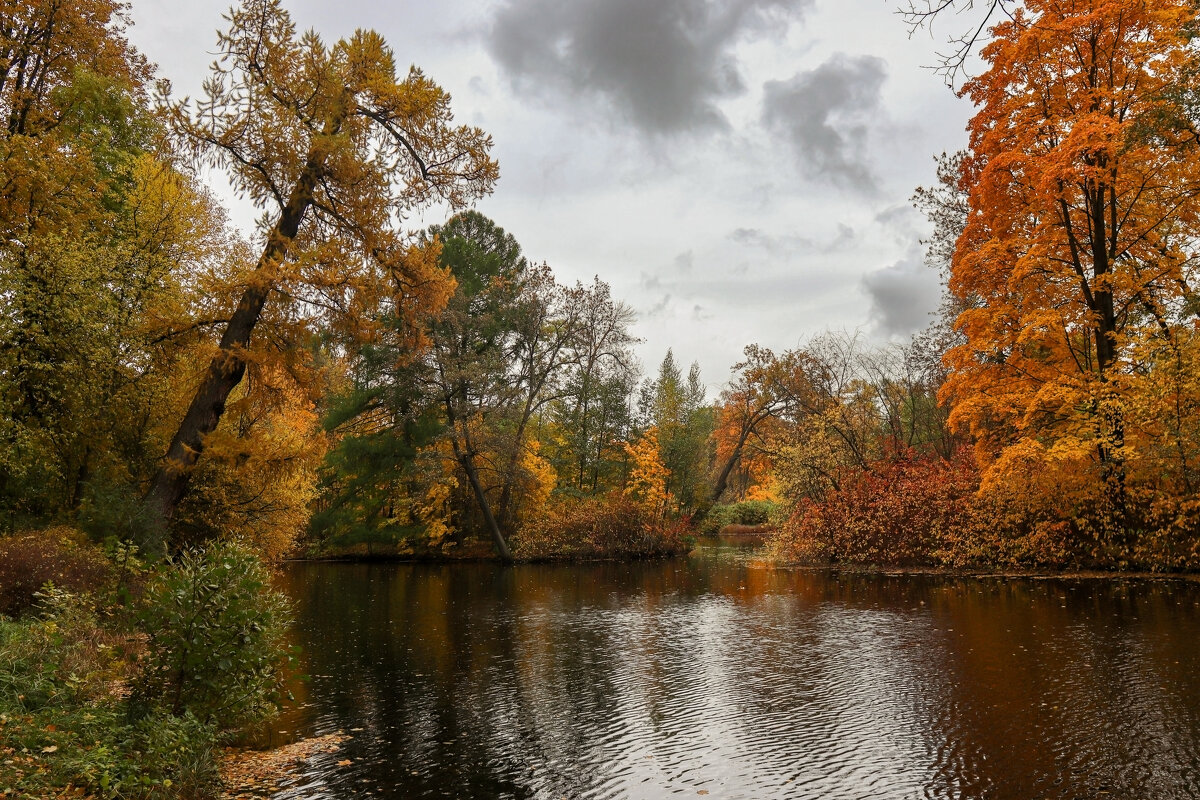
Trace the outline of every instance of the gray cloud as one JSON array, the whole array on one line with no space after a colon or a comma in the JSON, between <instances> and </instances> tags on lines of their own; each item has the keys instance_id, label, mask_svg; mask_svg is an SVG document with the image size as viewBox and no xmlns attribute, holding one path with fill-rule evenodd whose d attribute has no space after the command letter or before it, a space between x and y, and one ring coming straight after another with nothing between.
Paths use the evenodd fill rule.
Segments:
<instances>
[{"instance_id":1,"label":"gray cloud","mask_svg":"<svg viewBox=\"0 0 1200 800\"><path fill-rule=\"evenodd\" d=\"M785 137L792 146L805 172L814 177L826 178L836 185L871 193L876 187L876 178L865 162L866 140L869 127L878 124L878 115L881 109L881 89L887 75L886 63L878 57L836 55L815 69L797 74L788 81L770 81L765 84L763 119L769 129Z\"/></svg>"},{"instance_id":2,"label":"gray cloud","mask_svg":"<svg viewBox=\"0 0 1200 800\"><path fill-rule=\"evenodd\" d=\"M853 228L839 221L836 225L836 233L832 239L822 242L807 237L792 235L773 235L756 228L738 227L728 235L728 239L741 246L761 248L773 256L785 256L810 253L829 254L846 249L855 243L857 236Z\"/></svg>"},{"instance_id":3,"label":"gray cloud","mask_svg":"<svg viewBox=\"0 0 1200 800\"><path fill-rule=\"evenodd\" d=\"M727 127L727 121L715 105L718 99L739 94L745 90L733 47L747 36L775 29L786 30L786 21L811 6L813 0L528 0L511 0L497 11L486 43L493 57L521 91L555 97L599 96L620 116L645 131L658 134Z\"/></svg>"},{"instance_id":4,"label":"gray cloud","mask_svg":"<svg viewBox=\"0 0 1200 800\"><path fill-rule=\"evenodd\" d=\"M662 315L671 303L672 296L668 293L663 295L661 299L654 305L644 312L645 318L653 318Z\"/></svg>"},{"instance_id":5,"label":"gray cloud","mask_svg":"<svg viewBox=\"0 0 1200 800\"><path fill-rule=\"evenodd\" d=\"M885 336L906 336L926 327L930 321L930 313L937 309L941 292L939 276L936 271L925 266L922 250L918 247L911 250L907 256L896 263L865 275L862 280L862 287L871 301L871 320L877 330Z\"/></svg>"}]
</instances>

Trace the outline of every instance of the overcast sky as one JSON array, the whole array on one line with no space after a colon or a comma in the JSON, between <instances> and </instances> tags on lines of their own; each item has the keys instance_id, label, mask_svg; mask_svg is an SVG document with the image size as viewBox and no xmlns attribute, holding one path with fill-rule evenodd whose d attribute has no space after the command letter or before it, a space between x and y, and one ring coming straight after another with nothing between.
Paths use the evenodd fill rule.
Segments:
<instances>
[{"instance_id":1,"label":"overcast sky","mask_svg":"<svg viewBox=\"0 0 1200 800\"><path fill-rule=\"evenodd\" d=\"M748 342L784 350L828 329L858 330L874 338L903 337L925 326L939 298L937 273L923 264L920 240L928 226L908 201L915 187L934 182L934 155L963 147L970 107L923 66L933 62L939 41L922 32L911 38L889 0L427 0L419 2L355 0L291 0L285 3L300 28L313 28L331 42L362 26L382 32L401 64L414 63L452 94L457 119L481 126L493 136L502 175L494 193L477 207L516 237L531 260L548 262L563 281L588 281L597 274L638 314L639 353L652 374L669 346L684 365L696 360L714 397ZM215 52L215 34L229 0L133 0L132 40L181 94L195 95ZM413 219L414 228L442 219Z\"/></svg>"}]
</instances>

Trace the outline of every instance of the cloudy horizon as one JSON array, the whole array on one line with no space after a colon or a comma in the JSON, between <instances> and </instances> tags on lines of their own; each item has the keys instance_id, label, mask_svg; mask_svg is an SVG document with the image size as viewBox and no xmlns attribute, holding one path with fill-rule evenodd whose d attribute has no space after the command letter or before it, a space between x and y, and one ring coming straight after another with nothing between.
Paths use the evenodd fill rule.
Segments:
<instances>
[{"instance_id":1,"label":"cloudy horizon","mask_svg":"<svg viewBox=\"0 0 1200 800\"><path fill-rule=\"evenodd\" d=\"M536 0L373 3L294 0L285 4L299 28L313 28L330 42L361 27L379 30L402 64L413 63L452 94L456 119L481 126L492 135L502 175L495 192L476 206L521 241L527 257L548 263L565 283L601 277L638 315L639 354L651 374L669 347L681 364L698 361L713 398L750 342L782 351L827 330L857 330L874 339L905 338L926 325L939 300L938 272L924 265L921 242L929 227L909 201L916 188L935 181L935 155L964 147L970 107L924 66L934 61L938 42L922 32L914 37L884 0ZM133 0L131 39L181 95L198 94L229 2L173 3ZM230 200L232 217L246 228L255 216L247 204ZM441 221L443 209L409 220L414 228Z\"/></svg>"}]
</instances>

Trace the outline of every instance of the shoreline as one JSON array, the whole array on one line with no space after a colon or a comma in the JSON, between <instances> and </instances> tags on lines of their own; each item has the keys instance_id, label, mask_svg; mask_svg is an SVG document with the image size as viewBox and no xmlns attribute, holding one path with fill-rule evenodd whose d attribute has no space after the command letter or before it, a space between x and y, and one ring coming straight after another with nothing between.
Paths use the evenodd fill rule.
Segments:
<instances>
[{"instance_id":1,"label":"shoreline","mask_svg":"<svg viewBox=\"0 0 1200 800\"><path fill-rule=\"evenodd\" d=\"M281 559L279 563L390 563L427 564L476 564L483 563L503 565L595 563L653 561L659 561L686 556L694 550L693 545L675 552L663 552L629 555L614 554L610 555L550 556L518 557L506 562L494 554L483 554L475 553L460 555L422 553L418 554L392 553L349 553L308 556L299 556Z\"/></svg>"},{"instance_id":2,"label":"shoreline","mask_svg":"<svg viewBox=\"0 0 1200 800\"><path fill-rule=\"evenodd\" d=\"M768 558L766 562L771 568L784 570L896 577L915 576L992 579L1057 580L1178 580L1190 582L1200 582L1200 572L1163 572L1071 569L1059 571L1043 569L1021 569L918 566L844 565L815 565L772 561Z\"/></svg>"}]
</instances>

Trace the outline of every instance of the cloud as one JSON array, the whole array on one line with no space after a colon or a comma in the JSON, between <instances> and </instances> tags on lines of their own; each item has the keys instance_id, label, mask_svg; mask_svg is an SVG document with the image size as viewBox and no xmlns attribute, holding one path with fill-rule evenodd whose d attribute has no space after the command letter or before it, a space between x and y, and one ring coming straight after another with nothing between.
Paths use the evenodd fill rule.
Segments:
<instances>
[{"instance_id":1,"label":"cloud","mask_svg":"<svg viewBox=\"0 0 1200 800\"><path fill-rule=\"evenodd\" d=\"M644 313L644 317L649 318L654 318L664 313L667 309L671 302L672 297L669 293L663 295L661 299Z\"/></svg>"},{"instance_id":2,"label":"cloud","mask_svg":"<svg viewBox=\"0 0 1200 800\"><path fill-rule=\"evenodd\" d=\"M914 246L907 256L896 263L867 274L862 278L862 287L871 301L871 318L873 326L885 336L906 336L923 329L930 323L930 313L937 309L941 294L940 280L936 271L926 266L919 246Z\"/></svg>"},{"instance_id":3,"label":"cloud","mask_svg":"<svg viewBox=\"0 0 1200 800\"><path fill-rule=\"evenodd\" d=\"M487 39L488 51L520 91L558 100L584 97L601 100L607 109L647 133L664 134L729 127L716 101L745 91L734 46L748 36L773 30L786 30L785 22L811 6L813 0L550 0L510 0L495 13Z\"/></svg>"},{"instance_id":4,"label":"cloud","mask_svg":"<svg viewBox=\"0 0 1200 800\"><path fill-rule=\"evenodd\" d=\"M727 238L739 246L760 248L773 256L793 256L800 254L817 253L827 255L849 248L856 242L857 234L853 228L839 221L836 225L836 232L832 239L822 242L807 237L794 235L772 235L760 229L740 227L732 231Z\"/></svg>"},{"instance_id":5,"label":"cloud","mask_svg":"<svg viewBox=\"0 0 1200 800\"><path fill-rule=\"evenodd\" d=\"M864 192L873 192L876 188L876 177L866 163L865 154L868 131L877 124L881 108L881 88L887 76L886 64L882 59L871 56L849 57L840 53L813 70L798 73L787 81L769 81L764 86L763 120L769 129L787 139L799 160L802 169L810 176L827 179L834 184Z\"/></svg>"}]
</instances>

